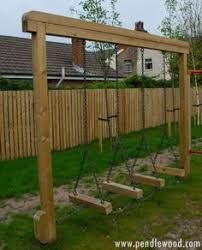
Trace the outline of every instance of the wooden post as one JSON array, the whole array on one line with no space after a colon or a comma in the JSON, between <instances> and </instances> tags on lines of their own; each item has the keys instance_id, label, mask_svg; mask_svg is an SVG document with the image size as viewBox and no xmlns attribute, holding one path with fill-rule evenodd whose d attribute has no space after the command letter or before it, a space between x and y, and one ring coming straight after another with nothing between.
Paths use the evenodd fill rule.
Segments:
<instances>
[{"instance_id":1,"label":"wooden post","mask_svg":"<svg viewBox=\"0 0 202 250\"><path fill-rule=\"evenodd\" d=\"M37 33L32 33L33 51L33 64L34 86L34 103L35 113L36 131L37 155L39 176L40 198L41 203L42 211L38 211L34 216L34 225L35 237L42 243L50 243L56 240L56 225L54 208L52 174L50 141L49 120L48 97L47 76L46 41L46 37L45 24L41 23L37 23Z\"/></svg>"},{"instance_id":2,"label":"wooden post","mask_svg":"<svg viewBox=\"0 0 202 250\"><path fill-rule=\"evenodd\" d=\"M188 81L187 59L187 54L180 54L180 87L179 85L180 93L180 113L179 126L180 140L180 156L181 168L184 168L185 172L185 177L189 175L190 169L190 152L189 154L190 146L190 139L191 135L190 128L190 81Z\"/></svg>"}]
</instances>

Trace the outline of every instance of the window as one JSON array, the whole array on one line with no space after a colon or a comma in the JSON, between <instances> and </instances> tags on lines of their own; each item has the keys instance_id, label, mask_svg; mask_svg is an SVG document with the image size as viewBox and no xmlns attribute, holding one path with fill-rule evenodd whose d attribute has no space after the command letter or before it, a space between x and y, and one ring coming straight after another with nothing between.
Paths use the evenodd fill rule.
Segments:
<instances>
[{"instance_id":1,"label":"window","mask_svg":"<svg viewBox=\"0 0 202 250\"><path fill-rule=\"evenodd\" d=\"M132 65L132 61L130 60L125 60L124 63L124 73L132 73L133 69Z\"/></svg>"},{"instance_id":2,"label":"window","mask_svg":"<svg viewBox=\"0 0 202 250\"><path fill-rule=\"evenodd\" d=\"M152 58L148 58L146 59L145 60L145 69L148 70L152 70L153 68Z\"/></svg>"}]
</instances>

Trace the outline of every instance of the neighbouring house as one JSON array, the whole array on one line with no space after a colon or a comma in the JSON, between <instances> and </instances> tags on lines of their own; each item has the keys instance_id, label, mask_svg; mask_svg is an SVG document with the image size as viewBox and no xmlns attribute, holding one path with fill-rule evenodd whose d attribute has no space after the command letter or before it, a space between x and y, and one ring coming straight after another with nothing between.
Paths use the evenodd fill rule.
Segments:
<instances>
[{"instance_id":1,"label":"neighbouring house","mask_svg":"<svg viewBox=\"0 0 202 250\"><path fill-rule=\"evenodd\" d=\"M75 87L82 85L84 77L84 53L83 40L74 38L71 43L47 42L47 53L48 75L48 82L50 86L58 86L56 85ZM32 70L32 43L30 39L0 35L0 76L11 79L33 79ZM119 78L120 79L136 74L141 75L142 70L141 53L141 49L139 48L120 45L118 52ZM146 76L156 77L156 79L163 79L163 55L161 51L145 49L144 52L144 71ZM86 52L87 82L104 81L104 75L103 68L98 59L97 53L88 50ZM110 68L107 77L108 80L116 80L116 70L115 55L113 55L111 59ZM135 24L135 31L146 32L144 28L144 23L140 21ZM169 73L166 73L166 79L170 79ZM168 72L167 65L166 66L166 72Z\"/></svg>"},{"instance_id":2,"label":"neighbouring house","mask_svg":"<svg viewBox=\"0 0 202 250\"><path fill-rule=\"evenodd\" d=\"M125 76L137 74L137 75L141 75L142 71L142 69L141 48L131 47L121 45L120 44L118 53L119 63L119 71L120 75ZM154 77L157 79L163 79L164 77L164 69L163 62L164 60L163 53L160 51L148 49L144 49L144 63L143 61L144 73L145 75L150 77ZM143 32L147 32L144 28L144 23L140 21L135 23L135 30L138 31ZM166 79L168 80L170 79L170 75L168 70L168 66L166 63ZM112 62L113 60L112 66L115 70L115 66L114 60L115 56L114 55Z\"/></svg>"},{"instance_id":3,"label":"neighbouring house","mask_svg":"<svg viewBox=\"0 0 202 250\"><path fill-rule=\"evenodd\" d=\"M62 84L67 84L70 86L80 86L83 82L84 69L83 68L84 60L83 41L79 39L72 39L72 43L47 42L47 53L48 75L48 80L49 84L55 86L62 81ZM33 79L32 70L32 44L31 39L22 38L6 36L0 36L0 76L11 79ZM87 51L86 54L87 80L90 81L102 81L104 80L102 68L98 61L94 52ZM115 80L116 75L114 70L111 68L108 74L108 80Z\"/></svg>"}]
</instances>

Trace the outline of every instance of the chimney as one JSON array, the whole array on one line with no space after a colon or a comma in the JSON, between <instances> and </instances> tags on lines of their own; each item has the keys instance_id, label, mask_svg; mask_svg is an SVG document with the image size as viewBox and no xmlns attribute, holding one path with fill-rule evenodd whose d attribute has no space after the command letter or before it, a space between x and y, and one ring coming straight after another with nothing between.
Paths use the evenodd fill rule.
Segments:
<instances>
[{"instance_id":1,"label":"chimney","mask_svg":"<svg viewBox=\"0 0 202 250\"><path fill-rule=\"evenodd\" d=\"M84 48L83 41L82 39L72 38L72 56L73 64L77 65L81 67L83 67L84 63Z\"/></svg>"},{"instance_id":2,"label":"chimney","mask_svg":"<svg viewBox=\"0 0 202 250\"><path fill-rule=\"evenodd\" d=\"M144 28L144 22L140 21L139 21L135 23L135 30L137 31L146 32Z\"/></svg>"}]
</instances>

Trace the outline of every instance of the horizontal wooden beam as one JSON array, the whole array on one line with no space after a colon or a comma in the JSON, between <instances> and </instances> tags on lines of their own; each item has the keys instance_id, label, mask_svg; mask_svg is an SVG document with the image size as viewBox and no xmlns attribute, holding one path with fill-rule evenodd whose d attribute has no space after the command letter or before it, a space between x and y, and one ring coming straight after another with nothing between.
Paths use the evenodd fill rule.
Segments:
<instances>
[{"instance_id":1,"label":"horizontal wooden beam","mask_svg":"<svg viewBox=\"0 0 202 250\"><path fill-rule=\"evenodd\" d=\"M32 11L27 13L23 15L23 32L37 32L37 23L41 22L46 25L46 34L55 36L70 37L78 38L95 41L106 42L115 44L119 44L138 47L158 50L189 54L189 44L186 42L167 38L149 34L150 33L136 31L127 29L94 23L67 17L54 15L41 12Z\"/></svg>"},{"instance_id":2,"label":"horizontal wooden beam","mask_svg":"<svg viewBox=\"0 0 202 250\"><path fill-rule=\"evenodd\" d=\"M202 151L200 150L190 150L190 154L193 154L202 155Z\"/></svg>"},{"instance_id":3,"label":"horizontal wooden beam","mask_svg":"<svg viewBox=\"0 0 202 250\"><path fill-rule=\"evenodd\" d=\"M102 186L104 190L114 193L119 194L132 198L138 199L142 198L143 194L143 190L141 189L136 188L134 189L133 187L124 185L118 183L112 182L106 182L106 181L102 183Z\"/></svg>"},{"instance_id":4,"label":"horizontal wooden beam","mask_svg":"<svg viewBox=\"0 0 202 250\"><path fill-rule=\"evenodd\" d=\"M83 194L77 193L76 195L74 194L70 194L68 195L71 202L73 203L80 204L84 204L89 206L90 207L94 208L99 211L106 214L110 214L112 211L112 204L110 202L104 201L105 202L101 203L100 199Z\"/></svg>"},{"instance_id":5,"label":"horizontal wooden beam","mask_svg":"<svg viewBox=\"0 0 202 250\"><path fill-rule=\"evenodd\" d=\"M165 180L161 178L157 178L152 176L148 176L140 174L135 174L132 176L132 180L136 183L138 183L152 186L160 188L163 188L165 185Z\"/></svg>"},{"instance_id":6,"label":"horizontal wooden beam","mask_svg":"<svg viewBox=\"0 0 202 250\"><path fill-rule=\"evenodd\" d=\"M165 167L157 166L156 168L155 166L155 171L159 173L160 173L173 176L178 176L183 177L185 176L185 172L184 169L176 168L169 167Z\"/></svg>"}]
</instances>

